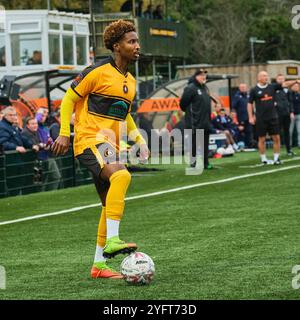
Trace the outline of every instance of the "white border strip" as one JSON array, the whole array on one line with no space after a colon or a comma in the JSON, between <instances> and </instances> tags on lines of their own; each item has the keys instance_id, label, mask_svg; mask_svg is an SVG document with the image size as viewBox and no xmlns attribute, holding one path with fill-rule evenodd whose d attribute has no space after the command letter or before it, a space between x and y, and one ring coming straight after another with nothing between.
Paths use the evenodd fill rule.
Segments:
<instances>
[{"instance_id":1,"label":"white border strip","mask_svg":"<svg viewBox=\"0 0 300 320\"><path fill-rule=\"evenodd\" d=\"M127 201L157 196L165 194L194 188L207 186L209 185L220 184L237 180L244 179L251 177L264 175L294 169L300 168L300 164L286 167L281 167L277 169L247 174L242 175L224 179L214 181L210 181L196 184L179 187L171 189L144 194L128 197L126 199ZM6 225L37 219L59 215L67 213L79 211L90 208L96 207L100 207L102 205L99 203L94 204L78 207L76 207L59 211L50 213L36 215L18 219L0 222L0 226L2 225Z\"/></svg>"}]
</instances>

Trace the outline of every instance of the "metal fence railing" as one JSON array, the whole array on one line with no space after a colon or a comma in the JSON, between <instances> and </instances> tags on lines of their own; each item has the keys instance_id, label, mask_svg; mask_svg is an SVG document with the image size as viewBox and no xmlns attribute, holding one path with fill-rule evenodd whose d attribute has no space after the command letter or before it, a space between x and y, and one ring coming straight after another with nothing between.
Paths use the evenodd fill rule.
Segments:
<instances>
[{"instance_id":1,"label":"metal fence railing","mask_svg":"<svg viewBox=\"0 0 300 320\"><path fill-rule=\"evenodd\" d=\"M92 179L90 174L86 168L81 166L78 160L74 158L71 148L65 156L57 157L49 157L48 160L38 160L36 152L28 151L24 155L14 151L10 152L6 152L0 155L0 198L11 196L58 189L71 187L91 183Z\"/></svg>"}]
</instances>

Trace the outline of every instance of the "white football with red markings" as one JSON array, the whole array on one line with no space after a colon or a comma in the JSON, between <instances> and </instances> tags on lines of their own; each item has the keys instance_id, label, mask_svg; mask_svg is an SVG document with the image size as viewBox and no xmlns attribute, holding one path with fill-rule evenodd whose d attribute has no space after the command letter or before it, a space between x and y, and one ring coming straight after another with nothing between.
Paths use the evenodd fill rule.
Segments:
<instances>
[{"instance_id":1,"label":"white football with red markings","mask_svg":"<svg viewBox=\"0 0 300 320\"><path fill-rule=\"evenodd\" d=\"M140 252L134 252L128 256L122 261L121 266L121 273L123 276L125 281L132 284L149 284L152 280L154 276L155 270L154 262L147 254Z\"/></svg>"}]
</instances>

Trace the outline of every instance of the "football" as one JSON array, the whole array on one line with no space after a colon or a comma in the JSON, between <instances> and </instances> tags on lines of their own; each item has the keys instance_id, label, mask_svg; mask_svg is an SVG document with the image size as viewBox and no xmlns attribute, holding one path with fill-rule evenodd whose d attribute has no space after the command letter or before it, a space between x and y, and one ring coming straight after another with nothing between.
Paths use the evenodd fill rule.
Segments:
<instances>
[{"instance_id":1,"label":"football","mask_svg":"<svg viewBox=\"0 0 300 320\"><path fill-rule=\"evenodd\" d=\"M127 283L134 284L149 284L153 279L155 271L154 261L146 254L141 252L136 252L131 254L124 259L121 264L121 274L123 275L124 279Z\"/></svg>"}]
</instances>

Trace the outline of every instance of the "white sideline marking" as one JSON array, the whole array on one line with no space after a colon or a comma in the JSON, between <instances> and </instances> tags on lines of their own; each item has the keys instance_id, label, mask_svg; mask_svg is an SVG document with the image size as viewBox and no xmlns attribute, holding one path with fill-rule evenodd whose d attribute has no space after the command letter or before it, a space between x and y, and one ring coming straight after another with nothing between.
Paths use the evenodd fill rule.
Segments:
<instances>
[{"instance_id":1,"label":"white sideline marking","mask_svg":"<svg viewBox=\"0 0 300 320\"><path fill-rule=\"evenodd\" d=\"M254 168L266 166L269 166L261 163L258 164L254 165L243 166L239 166L239 168ZM300 160L300 157L295 157L291 159L281 160L282 163L286 163L288 162Z\"/></svg>"},{"instance_id":2,"label":"white sideline marking","mask_svg":"<svg viewBox=\"0 0 300 320\"><path fill-rule=\"evenodd\" d=\"M200 187L216 184L219 184L233 181L247 178L255 176L270 174L282 171L285 171L293 169L300 168L300 163L299 165L295 165L287 167L283 167L266 171L259 172L247 174L242 175L224 179L213 181L204 182L196 184L179 187L171 189L144 194L135 196L127 197L125 200L127 201L151 197L174 192ZM85 205L86 206L76 207L72 208L50 213L36 215L18 219L0 222L0 225L6 225L31 220L52 216L59 215L67 213L79 211L90 208L101 206L98 202L97 204Z\"/></svg>"}]
</instances>

